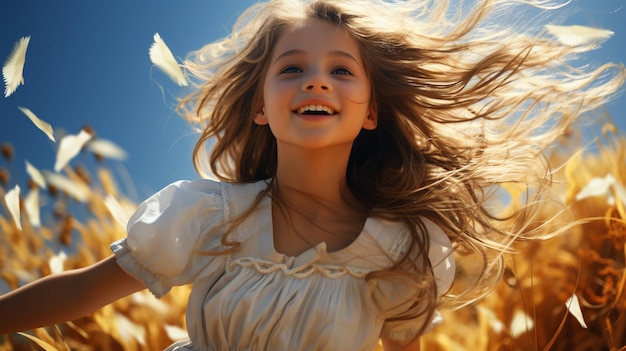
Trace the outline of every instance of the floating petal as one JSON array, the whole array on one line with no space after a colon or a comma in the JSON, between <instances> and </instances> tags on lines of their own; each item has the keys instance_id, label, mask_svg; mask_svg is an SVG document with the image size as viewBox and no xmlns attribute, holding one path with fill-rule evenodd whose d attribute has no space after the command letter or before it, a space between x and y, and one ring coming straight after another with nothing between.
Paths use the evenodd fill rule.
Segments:
<instances>
[{"instance_id":1,"label":"floating petal","mask_svg":"<svg viewBox=\"0 0 626 351\"><path fill-rule=\"evenodd\" d=\"M36 185L37 184L40 188L44 189L46 188L46 184L45 179L39 170L31 164L26 160L25 162L26 166L26 171Z\"/></svg>"},{"instance_id":2,"label":"floating petal","mask_svg":"<svg viewBox=\"0 0 626 351\"><path fill-rule=\"evenodd\" d=\"M170 77L174 82L180 86L187 86L188 84L187 80L178 63L170 50L158 33L154 33L154 41L149 50L149 55L152 62L160 69Z\"/></svg>"},{"instance_id":3,"label":"floating petal","mask_svg":"<svg viewBox=\"0 0 626 351\"><path fill-rule=\"evenodd\" d=\"M39 192L38 188L34 187L36 188L30 190L24 199L24 206L28 215L29 220L32 226L37 228L41 226L40 215L40 211Z\"/></svg>"},{"instance_id":4,"label":"floating petal","mask_svg":"<svg viewBox=\"0 0 626 351\"><path fill-rule=\"evenodd\" d=\"M20 216L21 218L20 211L20 188L17 184L16 186L5 194L5 200L8 210L11 215L16 226L20 231L22 230Z\"/></svg>"},{"instance_id":5,"label":"floating petal","mask_svg":"<svg viewBox=\"0 0 626 351\"><path fill-rule=\"evenodd\" d=\"M104 201L105 205L118 224L125 229L132 214L125 210L117 200L116 198L108 194Z\"/></svg>"},{"instance_id":6,"label":"floating petal","mask_svg":"<svg viewBox=\"0 0 626 351\"><path fill-rule=\"evenodd\" d=\"M126 341L134 339L141 345L145 345L146 343L145 339L146 333L144 328L138 324L132 321L120 313L115 313L115 320L116 325L121 337Z\"/></svg>"},{"instance_id":7,"label":"floating petal","mask_svg":"<svg viewBox=\"0 0 626 351\"><path fill-rule=\"evenodd\" d=\"M30 40L30 36L22 37L15 45L6 62L2 69L2 72L5 85L5 98L11 95L16 90L19 85L24 84L23 71L27 48Z\"/></svg>"},{"instance_id":8,"label":"floating petal","mask_svg":"<svg viewBox=\"0 0 626 351\"><path fill-rule=\"evenodd\" d=\"M56 143L52 126L48 123L38 118L32 111L27 108L22 107L18 107L32 122L37 127L47 135L49 139Z\"/></svg>"},{"instance_id":9,"label":"floating petal","mask_svg":"<svg viewBox=\"0 0 626 351\"><path fill-rule=\"evenodd\" d=\"M78 135L67 135L61 139L54 168L55 171L58 172L73 158L76 156L85 145L92 137L93 135L82 129Z\"/></svg>"},{"instance_id":10,"label":"floating petal","mask_svg":"<svg viewBox=\"0 0 626 351\"><path fill-rule=\"evenodd\" d=\"M619 182L617 180L613 186L618 201L617 202L617 208L620 214L621 219L622 218L626 218L626 187Z\"/></svg>"},{"instance_id":11,"label":"floating petal","mask_svg":"<svg viewBox=\"0 0 626 351\"><path fill-rule=\"evenodd\" d=\"M150 293L147 293L144 291L138 292L132 295L132 299L133 303L137 303L137 304L146 306L157 312L159 314L163 316L167 315L170 311L170 306Z\"/></svg>"},{"instance_id":12,"label":"floating petal","mask_svg":"<svg viewBox=\"0 0 626 351\"><path fill-rule=\"evenodd\" d=\"M67 254L62 251L52 257L51 257L48 263L51 273L60 273L64 271L64 262L65 262L67 258Z\"/></svg>"},{"instance_id":13,"label":"floating petal","mask_svg":"<svg viewBox=\"0 0 626 351\"><path fill-rule=\"evenodd\" d=\"M183 329L177 326L173 326L171 325L165 324L164 328L169 339L175 342L176 341L184 340L188 338L189 337L187 332Z\"/></svg>"},{"instance_id":14,"label":"floating petal","mask_svg":"<svg viewBox=\"0 0 626 351\"><path fill-rule=\"evenodd\" d=\"M100 156L111 159L118 160L122 161L127 159L127 155L126 151L121 148L117 145L111 141L103 139L95 139L90 142L87 146L90 151Z\"/></svg>"},{"instance_id":15,"label":"floating petal","mask_svg":"<svg viewBox=\"0 0 626 351\"><path fill-rule=\"evenodd\" d=\"M494 332L499 334L505 329L505 325L498 318L494 311L484 306L477 305L477 310L487 322Z\"/></svg>"},{"instance_id":16,"label":"floating petal","mask_svg":"<svg viewBox=\"0 0 626 351\"><path fill-rule=\"evenodd\" d=\"M84 184L79 182L74 181L66 176L56 173L48 172L44 171L44 176L47 182L55 187L61 191L66 193L73 198L80 202L86 202L89 197L91 193L90 189Z\"/></svg>"},{"instance_id":17,"label":"floating petal","mask_svg":"<svg viewBox=\"0 0 626 351\"><path fill-rule=\"evenodd\" d=\"M577 295L573 294L565 303L566 307L571 315L573 315L583 328L587 329L588 327L585 322L584 317L581 310L579 301L577 297Z\"/></svg>"},{"instance_id":18,"label":"floating petal","mask_svg":"<svg viewBox=\"0 0 626 351\"><path fill-rule=\"evenodd\" d=\"M596 177L591 179L587 185L576 195L575 199L578 201L589 197L600 196L606 196L609 201L609 203L614 201L610 192L610 188L616 184L616 179L610 174L609 174L603 178Z\"/></svg>"},{"instance_id":19,"label":"floating petal","mask_svg":"<svg viewBox=\"0 0 626 351\"><path fill-rule=\"evenodd\" d=\"M534 322L531 317L528 316L524 311L520 310L516 310L510 325L511 337L516 338L528 332L534 328Z\"/></svg>"},{"instance_id":20,"label":"floating petal","mask_svg":"<svg viewBox=\"0 0 626 351\"><path fill-rule=\"evenodd\" d=\"M577 25L566 26L554 25L546 25L545 27L547 31L558 39L563 44L571 46L576 46L594 44L609 38L615 33L609 30L598 28L589 27Z\"/></svg>"}]
</instances>

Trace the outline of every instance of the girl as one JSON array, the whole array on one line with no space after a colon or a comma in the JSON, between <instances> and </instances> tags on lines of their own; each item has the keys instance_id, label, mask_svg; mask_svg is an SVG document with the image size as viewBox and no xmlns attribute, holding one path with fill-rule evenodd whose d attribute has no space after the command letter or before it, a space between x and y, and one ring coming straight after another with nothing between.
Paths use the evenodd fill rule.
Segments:
<instances>
[{"instance_id":1,"label":"girl","mask_svg":"<svg viewBox=\"0 0 626 351\"><path fill-rule=\"evenodd\" d=\"M565 64L572 54L586 49L564 46L537 33L533 36L502 29L487 20L516 8L511 0L485 0L465 14L466 8L453 9L446 1L411 1L403 3L377 1L279 0L253 6L239 20L231 37L201 48L184 66L196 79L199 88L181 101L181 113L203 128L193 158L202 176L206 165L219 182L206 179L174 183L143 202L128 224L128 237L112 244L113 255L94 266L46 277L0 298L0 333L33 328L78 318L128 294L147 288L160 297L173 286L194 283L186 315L189 339L172 345L169 350L372 350L381 338L385 350L419 350L419 336L438 321L436 311L445 300L459 304L484 294L500 274L501 256L515 240L545 235L545 226L532 222L550 184L550 172L540 153L570 128L579 114L599 107L624 79L624 67L610 64L588 72ZM517 184L527 190L526 205L500 218L488 202L501 184ZM479 273L470 287L449 292L456 271L452 253L479 258ZM205 143L213 141L210 155L205 157ZM526 0L536 6L547 6L546 2Z\"/></svg>"}]
</instances>

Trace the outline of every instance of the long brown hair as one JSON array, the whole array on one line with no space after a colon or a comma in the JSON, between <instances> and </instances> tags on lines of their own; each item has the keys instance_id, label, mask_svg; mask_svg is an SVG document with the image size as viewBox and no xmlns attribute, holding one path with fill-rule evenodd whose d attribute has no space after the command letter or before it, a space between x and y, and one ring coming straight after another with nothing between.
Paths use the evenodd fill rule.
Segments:
<instances>
[{"instance_id":1,"label":"long brown hair","mask_svg":"<svg viewBox=\"0 0 626 351\"><path fill-rule=\"evenodd\" d=\"M554 235L559 231L533 222L543 201L550 201L551 170L541 153L571 128L581 114L595 109L608 100L623 82L625 73L623 65L607 64L593 68L571 66L569 62L591 47L572 47L560 43L537 27L519 22L512 24L512 13L530 4L547 10L548 1L483 0L471 7L443 0L395 2L350 0L280 0L254 5L241 16L230 37L208 45L193 54L184 66L196 80L198 89L181 100L180 108L184 115L202 130L194 152L194 162L200 174L231 182L250 182L273 178L276 170L276 142L268 127L256 125L252 120L261 107L263 81L272 49L284 29L308 18L320 19L341 27L357 42L372 85L372 96L378 109L378 127L371 131L363 130L355 140L348 166L347 181L350 191L374 215L401 221L410 228L413 239L411 250L391 270L406 266L406 257L411 252L428 252L428 243L423 217L441 226L453 242L457 253L478 255L482 262L473 287L457 296L458 301L470 301L487 292L502 272L502 253L508 251L513 241ZM520 185L526 193L526 204L504 215L488 207L502 185ZM436 305L432 275L426 253L422 254L415 279L427 282L425 292L416 292L415 301L430 300L425 313L432 314ZM212 151L207 158L207 143Z\"/></svg>"}]
</instances>

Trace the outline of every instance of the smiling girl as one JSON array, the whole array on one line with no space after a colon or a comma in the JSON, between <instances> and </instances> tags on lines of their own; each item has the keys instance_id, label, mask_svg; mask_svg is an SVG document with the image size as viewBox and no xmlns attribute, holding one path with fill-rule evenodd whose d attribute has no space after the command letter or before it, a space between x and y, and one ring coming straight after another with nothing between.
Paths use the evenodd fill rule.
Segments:
<instances>
[{"instance_id":1,"label":"smiling girl","mask_svg":"<svg viewBox=\"0 0 626 351\"><path fill-rule=\"evenodd\" d=\"M490 18L515 8L516 1L484 0L471 9L456 10L445 1L411 1L404 3L376 1L284 0L255 5L241 16L232 36L202 48L184 66L196 79L198 89L180 101L181 113L203 128L193 156L201 176L217 178L175 182L144 201L128 223L128 237L112 244L114 255L93 266L44 278L0 297L0 332L24 330L78 318L128 294L147 288L159 298L173 286L193 283L187 313L189 339L173 344L168 350L373 350L381 338L385 350L419 350L419 336L440 320L437 309L445 303L458 303L480 297L501 273L501 255L514 241L552 234L532 222L552 180L541 152L567 131L581 113L598 108L625 78L622 65L606 65L594 70L577 70L565 64L571 53L583 51L540 36L523 34L495 26ZM501 184L521 184L528 192L527 205L503 218L489 209L490 191ZM468 254L481 269L470 289L449 293L457 271L455 259ZM523 1L545 7L545 1ZM213 141L207 158L205 142Z\"/></svg>"}]
</instances>

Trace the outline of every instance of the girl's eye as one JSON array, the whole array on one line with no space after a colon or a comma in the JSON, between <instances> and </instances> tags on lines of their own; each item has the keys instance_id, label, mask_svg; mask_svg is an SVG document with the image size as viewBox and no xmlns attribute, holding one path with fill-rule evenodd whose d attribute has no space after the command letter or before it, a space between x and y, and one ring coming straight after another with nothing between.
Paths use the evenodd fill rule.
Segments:
<instances>
[{"instance_id":1,"label":"girl's eye","mask_svg":"<svg viewBox=\"0 0 626 351\"><path fill-rule=\"evenodd\" d=\"M352 75L352 72L349 70L345 68L341 67L342 68L338 68L332 71L332 74L343 75Z\"/></svg>"},{"instance_id":2,"label":"girl's eye","mask_svg":"<svg viewBox=\"0 0 626 351\"><path fill-rule=\"evenodd\" d=\"M300 73L303 71L297 67L293 66L291 66L286 68L285 68L279 73L284 74Z\"/></svg>"}]
</instances>

